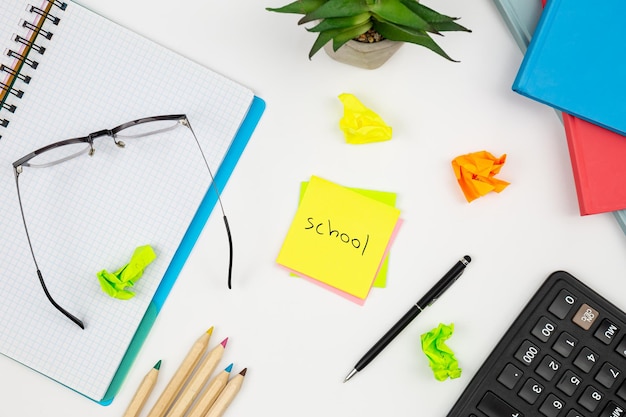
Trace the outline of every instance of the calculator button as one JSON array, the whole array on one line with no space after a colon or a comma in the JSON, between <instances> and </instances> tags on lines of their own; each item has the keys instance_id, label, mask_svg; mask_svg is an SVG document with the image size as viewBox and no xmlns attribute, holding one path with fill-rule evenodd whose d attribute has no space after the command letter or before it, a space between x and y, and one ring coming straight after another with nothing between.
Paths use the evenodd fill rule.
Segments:
<instances>
[{"instance_id":1,"label":"calculator button","mask_svg":"<svg viewBox=\"0 0 626 417\"><path fill-rule=\"evenodd\" d=\"M599 312L587 304L583 304L576 313L572 319L573 322L585 330L589 330L589 329L598 318L599 316Z\"/></svg>"},{"instance_id":2,"label":"calculator button","mask_svg":"<svg viewBox=\"0 0 626 417\"><path fill-rule=\"evenodd\" d=\"M531 333L541 341L543 342L547 342L556 330L557 326L545 316L542 316L536 324L532 330Z\"/></svg>"},{"instance_id":3,"label":"calculator button","mask_svg":"<svg viewBox=\"0 0 626 417\"><path fill-rule=\"evenodd\" d=\"M595 337L602 342L607 345L611 343L619 331L619 329L614 323L607 319L604 319L596 330L594 334Z\"/></svg>"},{"instance_id":4,"label":"calculator button","mask_svg":"<svg viewBox=\"0 0 626 417\"><path fill-rule=\"evenodd\" d=\"M607 388L611 388L614 384L621 373L621 371L611 364L607 362L602 367L594 379Z\"/></svg>"},{"instance_id":5,"label":"calculator button","mask_svg":"<svg viewBox=\"0 0 626 417\"><path fill-rule=\"evenodd\" d=\"M557 389L558 388L568 396L572 396L582 381L580 377L570 370L567 370L563 375L557 385Z\"/></svg>"},{"instance_id":6,"label":"calculator button","mask_svg":"<svg viewBox=\"0 0 626 417\"><path fill-rule=\"evenodd\" d=\"M603 394L598 390L592 386L588 386L583 393L577 402L581 405L586 409L591 412L595 411L597 407L603 398Z\"/></svg>"},{"instance_id":7,"label":"calculator button","mask_svg":"<svg viewBox=\"0 0 626 417\"><path fill-rule=\"evenodd\" d=\"M553 346L553 349L564 357L568 357L576 346L578 342L578 340L567 332L563 332L559 337Z\"/></svg>"},{"instance_id":8,"label":"calculator button","mask_svg":"<svg viewBox=\"0 0 626 417\"><path fill-rule=\"evenodd\" d=\"M574 365L584 372L588 373L598 361L599 357L597 354L587 347L583 347L579 353L574 361Z\"/></svg>"},{"instance_id":9,"label":"calculator button","mask_svg":"<svg viewBox=\"0 0 626 417\"><path fill-rule=\"evenodd\" d=\"M559 293L555 299L551 304L548 309L550 312L560 319L564 319L567 315L575 302L576 302L576 298L567 290L563 289Z\"/></svg>"},{"instance_id":10,"label":"calculator button","mask_svg":"<svg viewBox=\"0 0 626 417\"><path fill-rule=\"evenodd\" d=\"M536 373L544 378L545 380L550 381L552 380L561 367L561 363L549 355L546 355L542 360L536 369Z\"/></svg>"},{"instance_id":11,"label":"calculator button","mask_svg":"<svg viewBox=\"0 0 626 417\"><path fill-rule=\"evenodd\" d=\"M621 341L617 347L616 350L619 354L626 358L626 335Z\"/></svg>"},{"instance_id":12,"label":"calculator button","mask_svg":"<svg viewBox=\"0 0 626 417\"><path fill-rule=\"evenodd\" d=\"M491 392L489 390L483 397L479 403L478 402L477 408L484 413L489 417L523 417L523 414L515 409L499 397Z\"/></svg>"},{"instance_id":13,"label":"calculator button","mask_svg":"<svg viewBox=\"0 0 626 417\"><path fill-rule=\"evenodd\" d=\"M533 378L529 378L518 393L519 396L531 405L535 403L545 388L535 380Z\"/></svg>"},{"instance_id":14,"label":"calculator button","mask_svg":"<svg viewBox=\"0 0 626 417\"><path fill-rule=\"evenodd\" d=\"M572 409L567 413L566 417L585 417L577 411L573 409Z\"/></svg>"},{"instance_id":15,"label":"calculator button","mask_svg":"<svg viewBox=\"0 0 626 417\"><path fill-rule=\"evenodd\" d=\"M565 405L565 403L556 396L554 394L550 394L543 403L539 409L542 414L548 417L555 417L561 412Z\"/></svg>"},{"instance_id":16,"label":"calculator button","mask_svg":"<svg viewBox=\"0 0 626 417\"><path fill-rule=\"evenodd\" d=\"M531 342L527 340L525 340L517 351L515 357L526 366L530 366L537 358L540 351L538 347Z\"/></svg>"},{"instance_id":17,"label":"calculator button","mask_svg":"<svg viewBox=\"0 0 626 417\"><path fill-rule=\"evenodd\" d=\"M613 401L609 401L609 402L600 415L600 417L621 417L625 415L624 408L619 405Z\"/></svg>"},{"instance_id":18,"label":"calculator button","mask_svg":"<svg viewBox=\"0 0 626 417\"><path fill-rule=\"evenodd\" d=\"M509 389L513 389L516 384L521 378L523 376L523 372L512 364L510 362L503 370L498 377L497 380L502 384Z\"/></svg>"}]
</instances>

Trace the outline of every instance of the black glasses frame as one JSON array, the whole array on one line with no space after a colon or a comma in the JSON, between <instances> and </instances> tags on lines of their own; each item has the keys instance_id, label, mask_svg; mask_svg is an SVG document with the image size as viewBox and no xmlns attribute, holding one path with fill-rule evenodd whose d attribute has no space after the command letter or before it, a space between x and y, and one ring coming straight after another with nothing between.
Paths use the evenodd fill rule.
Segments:
<instances>
[{"instance_id":1,"label":"black glasses frame","mask_svg":"<svg viewBox=\"0 0 626 417\"><path fill-rule=\"evenodd\" d=\"M125 143L118 139L117 135L124 130L142 124L158 121L174 121L178 123L170 127L135 136L133 137L141 137L154 135L174 128L180 125L189 128L199 149L208 171L211 179L211 186L215 192L223 217L226 229L229 245L228 287L231 288L233 256L233 249L232 238L229 225L215 180L214 176L195 133L185 114L176 114L147 117L125 123L111 129L106 129L94 132L82 137L68 139L53 143L38 149L13 162L13 167L19 204L24 227L29 247L36 269L37 276L45 294L50 303L59 311L73 322L83 329L85 328L83 321L70 313L56 302L50 293L46 285L35 256L23 208L19 184L19 177L25 167L35 167L42 168L58 164L86 153L91 156L95 153L94 140L100 137L111 137L116 145L121 148L125 147ZM88 145L85 150L65 157L50 163L37 166L28 164L32 159L46 152L65 146L83 143Z\"/></svg>"}]
</instances>

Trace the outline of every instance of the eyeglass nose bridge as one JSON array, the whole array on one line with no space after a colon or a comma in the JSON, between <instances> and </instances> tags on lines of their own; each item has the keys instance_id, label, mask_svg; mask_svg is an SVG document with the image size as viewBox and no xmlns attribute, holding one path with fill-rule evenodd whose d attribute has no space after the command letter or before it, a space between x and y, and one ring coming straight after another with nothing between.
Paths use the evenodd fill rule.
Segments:
<instances>
[{"instance_id":1,"label":"eyeglass nose bridge","mask_svg":"<svg viewBox=\"0 0 626 417\"><path fill-rule=\"evenodd\" d=\"M95 132L94 132L88 135L88 138L92 140L98 137L105 136L113 136L113 131L109 129L106 129Z\"/></svg>"},{"instance_id":2,"label":"eyeglass nose bridge","mask_svg":"<svg viewBox=\"0 0 626 417\"><path fill-rule=\"evenodd\" d=\"M125 147L125 143L117 139L114 131L109 129L104 129L99 131L91 133L87 136L89 140L90 148L89 152L89 156L91 156L95 153L95 149L93 145L93 140L98 137L107 136L112 137L114 142L118 147L123 148Z\"/></svg>"}]
</instances>

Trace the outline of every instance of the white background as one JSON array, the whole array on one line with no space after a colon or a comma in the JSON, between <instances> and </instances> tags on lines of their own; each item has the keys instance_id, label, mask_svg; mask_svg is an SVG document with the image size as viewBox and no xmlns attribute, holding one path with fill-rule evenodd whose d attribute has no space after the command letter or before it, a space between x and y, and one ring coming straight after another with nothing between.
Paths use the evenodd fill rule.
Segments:
<instances>
[{"instance_id":1,"label":"white background","mask_svg":"<svg viewBox=\"0 0 626 417\"><path fill-rule=\"evenodd\" d=\"M300 17L266 12L265 7L285 4L277 0L107 0L82 0L83 5L249 87L267 102L267 110L222 195L235 243L234 289L226 289L226 243L221 216L212 215L113 404L105 408L6 358L0 358L0 416L100 417L122 415L141 379L157 360L163 359L159 381L144 411L145 415L193 343L208 327L215 326L211 346L230 337L220 368L234 362L234 372L249 367L244 386L226 416L322 416L445 416L495 343L542 281L554 270L568 270L625 310L623 272L626 268L626 237L611 214L580 217L564 131L554 111L510 91L522 55L491 0L433 0L423 3L449 15L461 17L460 23L472 29L472 33L450 33L438 41L458 63L449 62L423 48L405 44L385 66L371 72L331 61L322 51L309 60L307 56L315 36L295 24ZM397 192L404 223L391 252L387 289L374 289L364 306L358 306L305 281L290 277L274 262L297 206L299 182L315 174L344 185ZM457 259L467 253L474 259L461 279L442 298L411 324L373 363L347 383L341 381L357 360ZM498 177L512 183L500 194L492 194L467 204L449 165L454 156L483 149L508 158ZM383 117L395 130L392 141L362 146L346 145L337 124L344 111L337 97L342 92L352 93ZM436 382L419 345L419 335L442 323L455 323L455 332L448 344L455 352L463 372L460 379Z\"/></svg>"}]
</instances>

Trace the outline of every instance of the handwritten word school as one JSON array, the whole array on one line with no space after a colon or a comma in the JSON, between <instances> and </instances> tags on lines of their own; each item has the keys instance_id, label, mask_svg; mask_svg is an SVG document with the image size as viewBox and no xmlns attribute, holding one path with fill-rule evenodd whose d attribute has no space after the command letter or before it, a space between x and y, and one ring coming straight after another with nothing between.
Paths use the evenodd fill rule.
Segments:
<instances>
[{"instance_id":1,"label":"handwritten word school","mask_svg":"<svg viewBox=\"0 0 626 417\"><path fill-rule=\"evenodd\" d=\"M326 235L332 238L336 238L337 239L344 244L350 244L356 249L361 249L361 240L357 238L351 238L346 232L341 232L337 229L332 228L330 219L327 220L327 224L328 228L324 227L325 222L320 222L315 224L313 217L308 217L307 220L308 226L303 229L307 230L311 230L315 231L319 235ZM369 234L366 234L365 241L362 248L361 253L362 257L364 255L369 241Z\"/></svg>"}]
</instances>

